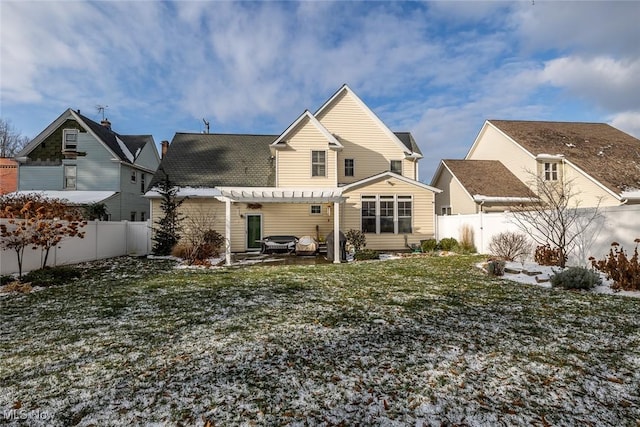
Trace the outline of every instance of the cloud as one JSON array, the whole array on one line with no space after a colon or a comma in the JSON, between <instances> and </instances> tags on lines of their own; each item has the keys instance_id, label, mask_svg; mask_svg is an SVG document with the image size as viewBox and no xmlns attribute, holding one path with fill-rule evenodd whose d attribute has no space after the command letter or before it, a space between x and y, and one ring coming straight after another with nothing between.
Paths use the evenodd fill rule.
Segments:
<instances>
[{"instance_id":1,"label":"cloud","mask_svg":"<svg viewBox=\"0 0 640 427\"><path fill-rule=\"evenodd\" d=\"M640 56L640 46L637 42L640 37L640 32L637 22L640 11L640 2L632 1L540 1L536 0L534 4L522 1L512 16L512 25L524 49L535 52L554 52L561 55L572 49L588 56L636 57Z\"/></svg>"},{"instance_id":2,"label":"cloud","mask_svg":"<svg viewBox=\"0 0 640 427\"><path fill-rule=\"evenodd\" d=\"M577 57L564 57L548 61L545 66L541 76L543 81L571 92L572 94L607 110L622 111L636 107L640 98L640 60L616 60L610 57L581 58Z\"/></svg>"},{"instance_id":3,"label":"cloud","mask_svg":"<svg viewBox=\"0 0 640 427\"><path fill-rule=\"evenodd\" d=\"M640 12L639 2L534 2L223 2L213 1L175 2L64 2L3 2L0 33L2 55L0 93L3 109L21 117L11 117L20 129L43 129L48 123L31 123L27 121L55 116L71 106L94 118L96 104L110 105L107 113L118 130L136 133L163 132L156 139L170 139L174 131L199 131L204 117L211 121L211 131L279 133L306 109L315 110L344 83L348 83L388 126L395 130L412 130L424 153L421 176L427 180L441 158L464 156L486 118L607 121L636 129L637 111L640 37L635 21Z\"/></svg>"}]
</instances>

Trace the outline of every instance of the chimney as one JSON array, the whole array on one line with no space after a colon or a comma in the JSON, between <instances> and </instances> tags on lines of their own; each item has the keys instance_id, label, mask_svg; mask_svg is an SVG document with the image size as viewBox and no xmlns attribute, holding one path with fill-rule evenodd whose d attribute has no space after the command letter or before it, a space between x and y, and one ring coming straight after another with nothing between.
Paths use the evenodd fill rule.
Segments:
<instances>
[{"instance_id":1,"label":"chimney","mask_svg":"<svg viewBox=\"0 0 640 427\"><path fill-rule=\"evenodd\" d=\"M166 154L169 147L169 141L165 140L164 139L161 143L161 158L164 158Z\"/></svg>"},{"instance_id":2,"label":"chimney","mask_svg":"<svg viewBox=\"0 0 640 427\"><path fill-rule=\"evenodd\" d=\"M108 119L104 119L101 121L101 125L105 127L110 130L111 130L111 123Z\"/></svg>"}]
</instances>

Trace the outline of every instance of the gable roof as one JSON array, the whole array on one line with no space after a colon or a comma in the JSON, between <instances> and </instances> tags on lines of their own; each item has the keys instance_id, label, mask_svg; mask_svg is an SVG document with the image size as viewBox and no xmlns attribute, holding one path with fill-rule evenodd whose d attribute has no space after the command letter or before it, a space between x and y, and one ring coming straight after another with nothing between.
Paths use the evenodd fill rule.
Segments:
<instances>
[{"instance_id":1,"label":"gable roof","mask_svg":"<svg viewBox=\"0 0 640 427\"><path fill-rule=\"evenodd\" d=\"M285 138L290 135L296 127L306 119L308 120L310 124L320 131L327 140L330 147L339 148L343 147L341 143L307 110L306 110L271 144L273 147L281 146L287 143Z\"/></svg>"},{"instance_id":2,"label":"gable roof","mask_svg":"<svg viewBox=\"0 0 640 427\"><path fill-rule=\"evenodd\" d=\"M533 155L537 156L542 154L561 155L569 162L576 166L611 191L618 194L630 189L640 189L640 140L605 123L524 121L497 120L489 120L488 123L496 128Z\"/></svg>"},{"instance_id":3,"label":"gable roof","mask_svg":"<svg viewBox=\"0 0 640 427\"><path fill-rule=\"evenodd\" d=\"M219 186L269 187L275 186L275 161L271 154L270 145L279 135L208 134L194 133L176 133L149 187L151 189L165 178L165 172L173 184L180 187L206 187L211 188Z\"/></svg>"},{"instance_id":4,"label":"gable roof","mask_svg":"<svg viewBox=\"0 0 640 427\"><path fill-rule=\"evenodd\" d=\"M67 119L73 119L105 146L111 153L114 157L123 162L133 164L137 156L141 150L146 144L150 144L155 147L155 143L152 135L121 135L106 127L71 109L67 109L43 131L32 140L16 157L26 156L53 132L59 128Z\"/></svg>"},{"instance_id":5,"label":"gable roof","mask_svg":"<svg viewBox=\"0 0 640 427\"><path fill-rule=\"evenodd\" d=\"M446 159L441 162L442 167L446 167L464 188L473 199L476 196L484 196L492 198L526 198L535 197L529 188L498 160L460 160ZM438 172L435 177L439 176Z\"/></svg>"},{"instance_id":6,"label":"gable roof","mask_svg":"<svg viewBox=\"0 0 640 427\"><path fill-rule=\"evenodd\" d=\"M341 88L322 105L314 114L316 118L320 117L327 110L328 110L335 101L345 94L350 94L355 101L362 109L384 133L402 149L405 153L409 155L413 154L422 157L422 154L418 151L414 151L411 147L411 143L409 140L409 145L401 140L398 135L393 133L371 109L345 84Z\"/></svg>"},{"instance_id":7,"label":"gable roof","mask_svg":"<svg viewBox=\"0 0 640 427\"><path fill-rule=\"evenodd\" d=\"M341 187L344 193L345 192L382 179L386 179L393 178L415 186L424 189L431 191L435 193L441 193L442 190L418 181L409 178L391 171L386 171L374 175L349 184L345 185Z\"/></svg>"}]
</instances>

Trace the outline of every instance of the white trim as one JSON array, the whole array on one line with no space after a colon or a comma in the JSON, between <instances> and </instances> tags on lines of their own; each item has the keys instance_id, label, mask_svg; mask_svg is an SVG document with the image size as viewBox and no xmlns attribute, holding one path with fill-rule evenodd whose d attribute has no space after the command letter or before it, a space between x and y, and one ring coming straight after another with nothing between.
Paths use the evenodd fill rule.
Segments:
<instances>
[{"instance_id":1,"label":"white trim","mask_svg":"<svg viewBox=\"0 0 640 427\"><path fill-rule=\"evenodd\" d=\"M401 148L403 153L411 154L413 153L382 121L345 83L341 88L314 113L315 118L322 115L325 111L341 93L345 91L353 97L356 102L370 117L392 141Z\"/></svg>"},{"instance_id":2,"label":"white trim","mask_svg":"<svg viewBox=\"0 0 640 427\"><path fill-rule=\"evenodd\" d=\"M65 152L74 152L78 150L78 138L79 130L75 128L64 128L62 131L63 136L62 139L62 151ZM67 135L75 135L75 140L73 144L74 145L76 145L72 148L69 148L67 144Z\"/></svg>"},{"instance_id":3,"label":"white trim","mask_svg":"<svg viewBox=\"0 0 640 427\"><path fill-rule=\"evenodd\" d=\"M310 152L310 166L311 164L310 173L310 179L324 178L328 178L328 150L313 150L313 148ZM317 152L321 152L324 153L324 175L314 175L313 172L314 162L313 158L313 154ZM317 165L321 165L318 162Z\"/></svg>"},{"instance_id":4,"label":"white trim","mask_svg":"<svg viewBox=\"0 0 640 427\"><path fill-rule=\"evenodd\" d=\"M47 198L59 199L68 201L71 204L80 205L103 202L119 193L112 191L95 191L73 190L31 190L27 191L19 191L10 194L15 195L28 195L35 194Z\"/></svg>"},{"instance_id":5,"label":"white trim","mask_svg":"<svg viewBox=\"0 0 640 427\"><path fill-rule=\"evenodd\" d=\"M625 198L620 194L616 193L607 187L587 173L585 171L569 160L565 158L563 161L565 165L569 165L577 172L581 174L586 178L609 194L617 200L621 201ZM563 171L563 174L566 170L566 167Z\"/></svg>"},{"instance_id":6,"label":"white trim","mask_svg":"<svg viewBox=\"0 0 640 427\"><path fill-rule=\"evenodd\" d=\"M360 223L360 230L364 232L362 229L362 208L363 202L375 202L375 232L366 232L366 233L378 235L395 235L412 234L414 233L415 203L413 195L409 194L386 194L382 193L370 194L360 194L360 211L359 215ZM393 228L393 232L381 232L381 201L393 201L393 211L392 216ZM399 202L411 202L411 225L411 232L400 231L399 226ZM407 218L405 215L403 218Z\"/></svg>"},{"instance_id":7,"label":"white trim","mask_svg":"<svg viewBox=\"0 0 640 427\"><path fill-rule=\"evenodd\" d=\"M489 126L495 130L504 137L506 138L527 155L533 159L535 159L535 155L530 152L495 125L488 120L486 120L477 136L467 154L464 158L464 160L473 160L468 158L472 154L482 137L486 132L486 130Z\"/></svg>"},{"instance_id":8,"label":"white trim","mask_svg":"<svg viewBox=\"0 0 640 427\"><path fill-rule=\"evenodd\" d=\"M437 193L442 193L442 190L423 183L418 181L413 180L404 176L393 173L389 171L386 171L375 175L355 182L341 187L343 192L343 193L378 180L386 178L390 178L397 179L408 184Z\"/></svg>"},{"instance_id":9,"label":"white trim","mask_svg":"<svg viewBox=\"0 0 640 427\"><path fill-rule=\"evenodd\" d=\"M263 213L245 213L245 251L250 251L259 250L259 246L258 248L249 247L249 241L248 243L249 233L249 216L258 216L260 219L260 233L259 240L263 240L263 233L264 229L263 220Z\"/></svg>"},{"instance_id":10,"label":"white trim","mask_svg":"<svg viewBox=\"0 0 640 427\"><path fill-rule=\"evenodd\" d=\"M264 203L292 203L319 204L333 202L341 202L346 199L342 196L342 189L338 188L286 188L264 187L216 187L222 197L226 197L235 202Z\"/></svg>"},{"instance_id":11,"label":"white trim","mask_svg":"<svg viewBox=\"0 0 640 427\"><path fill-rule=\"evenodd\" d=\"M479 203L514 203L531 203L539 201L539 199L534 197L515 197L503 196L505 197L497 196L474 195L473 198L474 202Z\"/></svg>"},{"instance_id":12,"label":"white trim","mask_svg":"<svg viewBox=\"0 0 640 427\"><path fill-rule=\"evenodd\" d=\"M342 144L313 116L308 110L306 110L271 144L271 146L275 148L283 147L283 144L289 144L285 139L305 118L309 120L310 123L320 131L327 140L329 144L337 148L343 148Z\"/></svg>"},{"instance_id":13,"label":"white trim","mask_svg":"<svg viewBox=\"0 0 640 427\"><path fill-rule=\"evenodd\" d=\"M177 192L176 197L181 198L218 198L222 196L222 194L220 190L216 188L200 187L179 187ZM145 193L143 197L150 199L158 199L162 197L158 191L156 187L150 189Z\"/></svg>"},{"instance_id":14,"label":"white trim","mask_svg":"<svg viewBox=\"0 0 640 427\"><path fill-rule=\"evenodd\" d=\"M309 207L309 214L312 216L321 216L322 214L322 204L311 204ZM319 212L316 213L312 211L314 207L320 207Z\"/></svg>"}]
</instances>

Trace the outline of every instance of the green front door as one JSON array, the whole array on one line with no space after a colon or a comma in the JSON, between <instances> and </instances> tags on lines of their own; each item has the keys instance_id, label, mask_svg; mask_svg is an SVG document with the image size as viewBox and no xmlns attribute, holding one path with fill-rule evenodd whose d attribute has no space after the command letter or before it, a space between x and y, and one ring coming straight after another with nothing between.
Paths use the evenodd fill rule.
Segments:
<instances>
[{"instance_id":1,"label":"green front door","mask_svg":"<svg viewBox=\"0 0 640 427\"><path fill-rule=\"evenodd\" d=\"M246 216L247 224L247 249L260 249L261 245L262 233L261 227L262 219L261 215L250 214Z\"/></svg>"}]
</instances>

